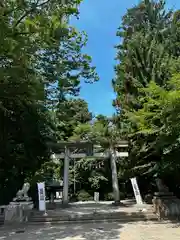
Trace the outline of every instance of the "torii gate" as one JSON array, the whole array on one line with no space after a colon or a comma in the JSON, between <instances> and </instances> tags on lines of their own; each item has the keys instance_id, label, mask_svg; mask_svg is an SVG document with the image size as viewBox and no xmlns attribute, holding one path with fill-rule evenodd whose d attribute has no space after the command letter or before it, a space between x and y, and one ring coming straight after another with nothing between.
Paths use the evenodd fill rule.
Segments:
<instances>
[{"instance_id":1,"label":"torii gate","mask_svg":"<svg viewBox=\"0 0 180 240\"><path fill-rule=\"evenodd\" d=\"M121 151L128 147L128 142L126 141L119 141L113 149L109 149L103 152L99 152L95 151L96 148L100 148L100 146L94 145L93 142L87 141L71 141L67 142L63 141L56 144L55 145L58 149L58 154L54 153L53 156L53 161L57 162L58 160L63 159L64 159L64 167L63 188L63 204L68 204L68 200L69 180L69 163L70 159L80 159L89 157L100 158L111 158L112 180L115 202L116 202L120 201L119 196L119 189L117 175L116 162L116 158L119 157L128 157L128 152L126 151ZM73 149L78 151L77 153L73 153Z\"/></svg>"}]
</instances>

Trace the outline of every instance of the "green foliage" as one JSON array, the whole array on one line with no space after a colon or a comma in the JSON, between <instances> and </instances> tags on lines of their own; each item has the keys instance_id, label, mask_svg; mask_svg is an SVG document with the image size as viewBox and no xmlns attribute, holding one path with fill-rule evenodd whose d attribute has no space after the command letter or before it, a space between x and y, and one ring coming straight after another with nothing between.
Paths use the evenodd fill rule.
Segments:
<instances>
[{"instance_id":1,"label":"green foliage","mask_svg":"<svg viewBox=\"0 0 180 240\"><path fill-rule=\"evenodd\" d=\"M77 197L78 201L92 201L93 200L93 196L92 196L87 192L83 190L81 191L77 194Z\"/></svg>"},{"instance_id":2,"label":"green foliage","mask_svg":"<svg viewBox=\"0 0 180 240\"><path fill-rule=\"evenodd\" d=\"M113 86L118 98L113 103L117 110L116 121L116 125L121 131L121 135L124 139L128 137L130 154L129 159L120 167L125 176L141 175L145 173L152 174L167 174L167 169L173 175L179 168L178 157L178 137L179 133L178 126L179 96L178 85L180 68L179 70L179 48L180 44L179 39L179 12L166 11L165 5L165 1L156 1L144 0L134 7L128 10L126 14L123 18L122 25L117 32L117 36L122 37L121 43L116 46L117 51L116 58L119 62L115 68L115 77L113 81Z\"/></svg>"},{"instance_id":3,"label":"green foliage","mask_svg":"<svg viewBox=\"0 0 180 240\"><path fill-rule=\"evenodd\" d=\"M79 85L81 79L91 83L98 79L95 68L91 66L91 57L81 52L87 41L87 37L85 33L80 33L68 24L68 19L70 15L77 15L78 11L76 7L81 1L74 0L63 6L59 0L33 1L26 0L22 1L6 0L8 1L1 1L0 16L0 30L1 34L0 43L0 108L1 130L0 146L2 150L0 156L0 179L1 203L8 203L22 185L25 179L42 179L42 175L46 176L52 167L50 163L46 163L50 158L50 150L46 142L69 137L70 133L66 132L66 136L56 131L60 121L67 121L70 127L78 121L83 122L87 119L91 119L91 115L88 111L83 115L78 113L78 104L83 110L87 107L86 103L80 100L68 101L67 95L77 96L80 88ZM63 116L56 116L56 108L58 112L63 112ZM76 118L75 122L71 122L71 118L73 117L76 112ZM64 110L70 107L69 112ZM73 126L69 131L74 130ZM57 124L58 117L60 117Z\"/></svg>"},{"instance_id":4,"label":"green foliage","mask_svg":"<svg viewBox=\"0 0 180 240\"><path fill-rule=\"evenodd\" d=\"M83 189L91 189L95 191L105 192L112 188L111 185L111 170L110 163L109 159L98 159L91 157L87 157L89 158L82 159L75 162L75 170L76 168L75 175L76 183L79 183ZM96 151L107 152L111 145L112 145L120 138L113 123L113 120L99 114L91 123L78 124L74 131L74 135L70 139L77 140L87 140L92 141L100 147L93 149Z\"/></svg>"},{"instance_id":5,"label":"green foliage","mask_svg":"<svg viewBox=\"0 0 180 240\"><path fill-rule=\"evenodd\" d=\"M153 82L150 83L148 87L141 90L147 95L139 100L142 102L142 108L129 114L131 120L136 122L138 130L135 134L141 134L145 135L147 134L153 136L153 141L151 145L146 147L146 151L151 150L152 156L156 152L160 152L161 154L159 157L158 164L160 160L161 165L157 164L161 171L172 171L178 167L179 167L179 162L178 158L179 152L179 143L180 127L179 122L180 114L179 116L180 108L180 74L174 76L167 84L167 90L159 86Z\"/></svg>"},{"instance_id":6,"label":"green foliage","mask_svg":"<svg viewBox=\"0 0 180 240\"><path fill-rule=\"evenodd\" d=\"M75 175L76 183L80 184L83 189L90 189L94 191L96 191L102 188L102 186L106 186L109 184L111 177L109 177L111 172L109 171L108 166L108 161L96 159L91 157L88 158L75 161Z\"/></svg>"},{"instance_id":7,"label":"green foliage","mask_svg":"<svg viewBox=\"0 0 180 240\"><path fill-rule=\"evenodd\" d=\"M105 199L107 201L113 201L114 199L114 195L111 191L111 193L106 194Z\"/></svg>"},{"instance_id":8,"label":"green foliage","mask_svg":"<svg viewBox=\"0 0 180 240\"><path fill-rule=\"evenodd\" d=\"M123 18L122 27L117 31L117 36L123 37L123 42L116 47L117 51L116 59L120 62L115 68L116 75L113 84L114 88L117 93L117 98L123 111L127 108L137 108L141 107L139 102L137 100L139 93L138 88L146 87L148 83L152 80L160 85L164 85L170 76L171 57L174 57L170 55L171 50L169 48L170 44L169 37L172 38L172 30L175 26L175 22L172 21L173 12L165 12L165 4L163 0L158 2L146 0L141 2L135 7L128 10L126 15Z\"/></svg>"},{"instance_id":9,"label":"green foliage","mask_svg":"<svg viewBox=\"0 0 180 240\"><path fill-rule=\"evenodd\" d=\"M179 139L180 81L180 41L180 12L165 11L165 2L161 0L157 1L143 0L136 6L128 10L122 21L122 25L117 32L117 36L123 41L115 47L117 51L116 58L118 62L115 68L115 77L112 83L117 96L114 105L117 111L116 115L110 118L100 115L93 118L86 102L79 98L81 82L92 83L98 80L96 70L92 63L91 57L84 53L83 49L87 42L87 36L84 32L80 32L68 23L68 18L73 15L78 16L77 6L82 1L73 0L64 5L58 0L31 1L27 0L21 1L8 0L1 1L0 18L0 108L1 130L0 146L1 150L0 159L0 190L1 194L0 203L8 203L26 179L33 184L38 181L49 181L63 177L63 163L57 166L50 159L50 150L46 142L57 142L61 140L88 140L94 142L101 147L97 151L109 149L119 140L128 139L130 144L130 157L126 159L117 159L118 179L125 180L136 174L153 173L167 175L167 171L178 178L178 172L180 168L178 159L179 153ZM109 160L96 159L91 157L74 162L70 162L70 184L76 183L78 189L85 189L78 194L78 200L93 200L88 190L106 193L111 192L111 169ZM111 194L107 194L106 199L111 200Z\"/></svg>"},{"instance_id":10,"label":"green foliage","mask_svg":"<svg viewBox=\"0 0 180 240\"><path fill-rule=\"evenodd\" d=\"M66 140L71 137L72 137L73 133L73 131L78 131L76 128L80 125L81 125L85 126L87 122L89 122L92 118L92 113L89 112L87 104L84 100L80 99L67 99L69 100L60 101L58 105L57 104L56 116L57 126L57 130L58 138L62 140Z\"/></svg>"},{"instance_id":11,"label":"green foliage","mask_svg":"<svg viewBox=\"0 0 180 240\"><path fill-rule=\"evenodd\" d=\"M112 120L107 118L107 117L100 115L95 117L91 123L89 122L84 123L79 122L80 124L76 126L75 130L74 128L74 133L72 137L72 139L74 139L78 140L79 138L83 140L89 140L104 146L104 145L109 146L112 140L113 142L113 139L112 138L114 130L112 124ZM83 112L86 113L86 111Z\"/></svg>"}]
</instances>

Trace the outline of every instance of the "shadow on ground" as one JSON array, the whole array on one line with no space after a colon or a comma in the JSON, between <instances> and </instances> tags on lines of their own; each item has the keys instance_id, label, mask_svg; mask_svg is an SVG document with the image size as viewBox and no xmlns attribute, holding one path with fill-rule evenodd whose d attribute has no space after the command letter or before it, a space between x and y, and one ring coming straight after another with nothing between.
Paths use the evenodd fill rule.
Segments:
<instances>
[{"instance_id":1,"label":"shadow on ground","mask_svg":"<svg viewBox=\"0 0 180 240\"><path fill-rule=\"evenodd\" d=\"M128 223L134 225L136 221L147 225L153 222L143 220L143 216L147 216L148 212L141 212L135 207L129 208L120 207L120 211L116 212L115 217L118 217L115 219L109 219L108 222L102 221L91 222L92 221L81 223L76 223L78 222L70 223L70 222L58 224L57 222L51 223L46 223L42 224L34 223L34 225L27 225L16 227L10 227L4 226L0 228L0 239L7 240L102 240L119 240L121 235L122 228ZM71 212L77 211L78 213L91 211L95 208L95 204L88 203L88 204L83 202L81 206L72 206ZM101 203L97 208L105 218L107 220L105 216L107 214L100 211L104 211L102 210L108 211L108 208L114 208L109 206L109 204L105 204ZM166 224L166 222L156 222L156 224ZM62 211L62 209L56 209L55 212Z\"/></svg>"},{"instance_id":2,"label":"shadow on ground","mask_svg":"<svg viewBox=\"0 0 180 240\"><path fill-rule=\"evenodd\" d=\"M5 226L0 228L0 239L7 240L102 240L119 240L121 236L121 232L124 231L123 228L127 224L132 226L137 223L145 225L154 224L160 225L170 223L168 222L153 222L139 220L138 218L135 218L135 213L131 213L131 216L134 217L134 221L130 221L125 223L116 221L112 222L97 222L81 223L53 224L48 223L41 225L28 225L20 226L15 228L9 226L9 227ZM121 217L126 216L127 213L122 213ZM178 224L174 224L173 227L178 227Z\"/></svg>"},{"instance_id":3,"label":"shadow on ground","mask_svg":"<svg viewBox=\"0 0 180 240\"><path fill-rule=\"evenodd\" d=\"M120 238L120 233L122 226L121 224L116 222L117 223L94 223L78 224L56 225L33 226L28 226L24 228L24 232L22 231L23 227L19 233L17 233L13 230L8 229L10 230L5 229L0 231L0 239L11 240L25 240L23 239L30 240L98 240L102 239L105 240L115 240Z\"/></svg>"},{"instance_id":4,"label":"shadow on ground","mask_svg":"<svg viewBox=\"0 0 180 240\"><path fill-rule=\"evenodd\" d=\"M121 232L126 230L122 228L126 225L116 222L112 222L110 223L91 223L79 224L53 225L49 224L41 226L35 225L37 226L28 226L14 229L0 229L0 239L7 240L102 240L117 240L121 239ZM142 222L140 224L149 226L153 222ZM166 222L158 222L157 225L166 224ZM135 222L130 224L133 228Z\"/></svg>"},{"instance_id":5,"label":"shadow on ground","mask_svg":"<svg viewBox=\"0 0 180 240\"><path fill-rule=\"evenodd\" d=\"M105 214L109 212L120 212L139 212L139 208L140 209L144 208L149 209L149 206L145 205L137 206L134 201L124 201L123 200L122 205L118 206L113 205L112 202L100 202L94 203L96 202L90 202L72 203L65 207L60 203L48 204L47 202L47 211L49 216L58 216L76 214L82 215L83 214L90 214L94 212L97 212L101 214ZM33 213L31 214L37 215L41 215L41 213L35 210L31 212Z\"/></svg>"}]
</instances>

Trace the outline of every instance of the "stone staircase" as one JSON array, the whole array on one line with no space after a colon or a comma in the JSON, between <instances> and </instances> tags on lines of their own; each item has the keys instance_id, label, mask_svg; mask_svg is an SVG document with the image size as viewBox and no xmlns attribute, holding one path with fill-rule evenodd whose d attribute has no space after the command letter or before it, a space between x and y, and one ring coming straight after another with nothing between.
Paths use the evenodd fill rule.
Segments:
<instances>
[{"instance_id":1,"label":"stone staircase","mask_svg":"<svg viewBox=\"0 0 180 240\"><path fill-rule=\"evenodd\" d=\"M54 223L82 223L89 222L110 221L108 222L115 221L122 222L122 223L138 221L157 221L158 219L157 217L153 212L151 207L143 209L137 208L135 206L131 207L130 206L126 207L118 207L114 208L110 207L98 208L92 208L84 207L84 209L80 208L73 208L50 210L47 211L47 216L42 213L37 211L32 211L28 221L29 224Z\"/></svg>"}]
</instances>

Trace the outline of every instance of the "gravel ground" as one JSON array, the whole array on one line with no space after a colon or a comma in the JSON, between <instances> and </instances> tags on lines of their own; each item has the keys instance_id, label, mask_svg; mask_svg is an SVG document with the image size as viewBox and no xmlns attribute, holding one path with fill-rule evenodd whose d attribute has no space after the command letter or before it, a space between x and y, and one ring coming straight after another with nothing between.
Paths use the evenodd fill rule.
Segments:
<instances>
[{"instance_id":1,"label":"gravel ground","mask_svg":"<svg viewBox=\"0 0 180 240\"><path fill-rule=\"evenodd\" d=\"M167 222L161 223L143 222L139 222L124 224L115 222L113 223L97 223L79 224L59 225L29 226L20 229L0 228L0 239L7 240L171 240L180 240L180 224L172 224Z\"/></svg>"},{"instance_id":2,"label":"gravel ground","mask_svg":"<svg viewBox=\"0 0 180 240\"><path fill-rule=\"evenodd\" d=\"M145 222L139 222L137 223L133 224L128 224L124 226L123 230L120 235L119 239L122 240L179 240L180 238L180 224L172 224L168 222L159 223Z\"/></svg>"}]
</instances>

